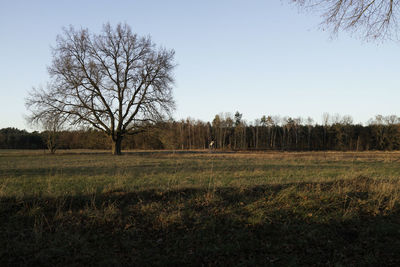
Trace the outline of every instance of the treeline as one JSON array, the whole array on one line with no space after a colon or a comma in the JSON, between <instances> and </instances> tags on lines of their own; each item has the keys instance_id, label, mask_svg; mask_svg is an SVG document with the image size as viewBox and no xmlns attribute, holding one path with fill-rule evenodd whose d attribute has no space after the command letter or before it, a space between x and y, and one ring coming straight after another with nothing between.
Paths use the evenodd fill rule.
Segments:
<instances>
[{"instance_id":1,"label":"treeline","mask_svg":"<svg viewBox=\"0 0 400 267\"><path fill-rule=\"evenodd\" d=\"M47 147L43 141L43 136L38 132L34 132L30 133L25 130L21 130L14 128L4 128L0 130L0 149L41 149Z\"/></svg>"},{"instance_id":2,"label":"treeline","mask_svg":"<svg viewBox=\"0 0 400 267\"><path fill-rule=\"evenodd\" d=\"M323 124L315 124L311 118L307 119L273 116L264 116L252 123L248 123L242 119L242 115L237 111L235 115L225 114L216 115L212 122L206 122L190 119L164 122L153 125L145 132L132 136L126 136L123 141L123 149L208 149L212 141L214 148L224 150L271 150L294 151L333 150L349 151L378 150L400 150L400 119L396 116L377 116L369 121L367 127L360 124L354 124L350 116L344 116L323 114ZM110 140L101 132L91 129L56 132L57 149L110 149L111 145ZM29 132L12 128L0 129L0 148L17 149L45 149L48 132Z\"/></svg>"}]
</instances>

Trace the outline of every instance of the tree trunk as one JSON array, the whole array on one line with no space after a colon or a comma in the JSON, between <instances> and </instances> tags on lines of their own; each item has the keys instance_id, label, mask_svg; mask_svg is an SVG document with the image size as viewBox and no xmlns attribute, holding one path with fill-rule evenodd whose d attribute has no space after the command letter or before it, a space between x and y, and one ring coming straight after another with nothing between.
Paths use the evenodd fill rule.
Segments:
<instances>
[{"instance_id":1,"label":"tree trunk","mask_svg":"<svg viewBox=\"0 0 400 267\"><path fill-rule=\"evenodd\" d=\"M115 138L112 138L112 154L115 155L120 155L122 154L121 151L122 136L119 136Z\"/></svg>"}]
</instances>

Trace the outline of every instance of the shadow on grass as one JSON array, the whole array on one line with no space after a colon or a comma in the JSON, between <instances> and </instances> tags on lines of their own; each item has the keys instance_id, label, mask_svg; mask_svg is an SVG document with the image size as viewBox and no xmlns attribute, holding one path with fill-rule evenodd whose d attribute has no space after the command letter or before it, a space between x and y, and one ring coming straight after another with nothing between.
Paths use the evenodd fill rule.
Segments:
<instances>
[{"instance_id":1,"label":"shadow on grass","mask_svg":"<svg viewBox=\"0 0 400 267\"><path fill-rule=\"evenodd\" d=\"M188 188L166 191L152 190L132 192L112 191L103 194L56 198L25 199L1 198L0 211L0 258L3 266L12 265L133 265L137 266L156 265L242 265L252 266L257 265L277 266L316 265L330 266L337 265L398 265L400 261L400 212L396 207L382 212L372 213L374 202L368 190L369 179L360 179L330 183L307 183L249 187L245 188L221 188L210 190ZM343 193L336 193L337 186L350 189Z\"/></svg>"}]
</instances>

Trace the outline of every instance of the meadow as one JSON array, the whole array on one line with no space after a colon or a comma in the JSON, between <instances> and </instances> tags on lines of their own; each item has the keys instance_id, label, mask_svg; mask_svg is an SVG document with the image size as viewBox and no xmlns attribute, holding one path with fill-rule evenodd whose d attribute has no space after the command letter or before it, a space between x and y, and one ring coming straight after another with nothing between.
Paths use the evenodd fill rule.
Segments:
<instances>
[{"instance_id":1,"label":"meadow","mask_svg":"<svg viewBox=\"0 0 400 267\"><path fill-rule=\"evenodd\" d=\"M59 151L53 156L42 151L0 150L0 266L102 265L165 266L187 265L202 266L228 265L243 266L354 266L376 265L395 266L400 264L400 152L265 152L153 151L127 151L121 156L111 156L108 151Z\"/></svg>"}]
</instances>

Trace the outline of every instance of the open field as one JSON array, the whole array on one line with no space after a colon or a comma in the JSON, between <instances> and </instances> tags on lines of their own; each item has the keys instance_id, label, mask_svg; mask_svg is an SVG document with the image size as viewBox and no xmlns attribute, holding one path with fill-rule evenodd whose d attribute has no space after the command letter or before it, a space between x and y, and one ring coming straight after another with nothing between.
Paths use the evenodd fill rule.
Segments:
<instances>
[{"instance_id":1,"label":"open field","mask_svg":"<svg viewBox=\"0 0 400 267\"><path fill-rule=\"evenodd\" d=\"M400 152L380 152L228 153L148 151L128 152L118 157L97 151L60 151L55 155L45 154L41 151L24 151L0 150L0 265L112 265L117 264L143 266L148 265L268 265L272 266L321 265L327 266L370 265L400 265Z\"/></svg>"}]
</instances>

